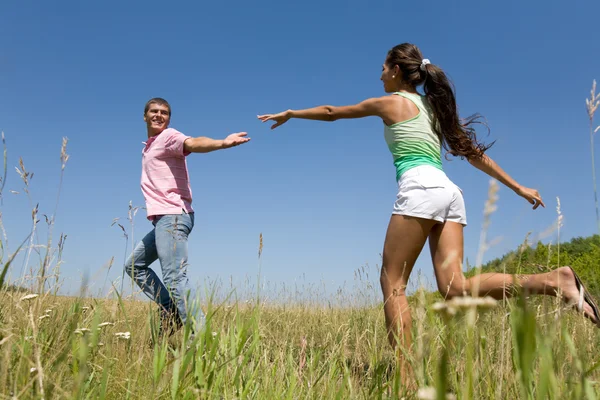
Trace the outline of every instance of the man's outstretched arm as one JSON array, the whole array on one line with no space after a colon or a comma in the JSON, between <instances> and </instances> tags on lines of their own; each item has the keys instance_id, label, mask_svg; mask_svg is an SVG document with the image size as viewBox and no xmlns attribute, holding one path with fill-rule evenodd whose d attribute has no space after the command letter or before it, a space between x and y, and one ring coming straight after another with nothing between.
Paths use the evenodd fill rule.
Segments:
<instances>
[{"instance_id":1,"label":"man's outstretched arm","mask_svg":"<svg viewBox=\"0 0 600 400\"><path fill-rule=\"evenodd\" d=\"M204 137L189 138L185 140L184 145L185 151L195 153L207 153L212 151L234 147L247 142L250 140L246 132L241 132L232 134L221 140Z\"/></svg>"}]
</instances>

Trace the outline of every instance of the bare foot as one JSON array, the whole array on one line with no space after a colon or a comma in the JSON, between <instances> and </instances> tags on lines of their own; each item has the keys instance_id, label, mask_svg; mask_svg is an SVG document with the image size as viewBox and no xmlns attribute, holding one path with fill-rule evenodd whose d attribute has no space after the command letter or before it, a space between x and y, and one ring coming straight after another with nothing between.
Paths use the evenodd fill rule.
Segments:
<instances>
[{"instance_id":1,"label":"bare foot","mask_svg":"<svg viewBox=\"0 0 600 400\"><path fill-rule=\"evenodd\" d=\"M579 292L574 274L570 267L561 267L552 272L556 274L554 278L556 283L556 288L561 290L566 302L570 304L574 304L576 308L580 300L579 296ZM597 325L598 321L591 306L584 298L583 303L583 310L584 316L588 318Z\"/></svg>"}]
</instances>

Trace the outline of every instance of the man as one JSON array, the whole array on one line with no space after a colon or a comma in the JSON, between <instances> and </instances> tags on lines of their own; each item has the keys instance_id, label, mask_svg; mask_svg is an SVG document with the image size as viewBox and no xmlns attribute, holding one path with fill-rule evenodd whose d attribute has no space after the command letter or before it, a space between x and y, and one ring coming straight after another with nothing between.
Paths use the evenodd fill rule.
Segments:
<instances>
[{"instance_id":1,"label":"man","mask_svg":"<svg viewBox=\"0 0 600 400\"><path fill-rule=\"evenodd\" d=\"M155 227L136 246L125 264L125 270L147 296L158 303L161 308L162 329L166 322L174 322L178 327L189 322L195 333L204 325L204 316L195 290L191 288L187 276L188 247L187 242L194 225L194 211L192 207L192 195L186 161L186 157L192 153L204 153L236 146L250 141L245 132L231 134L221 141L205 137L189 137L170 127L171 108L168 102L161 98L153 98L146 103L144 111L144 120L147 126L148 139L142 152L141 188L144 195L148 218ZM164 285L150 266L156 259L160 259Z\"/></svg>"}]
</instances>

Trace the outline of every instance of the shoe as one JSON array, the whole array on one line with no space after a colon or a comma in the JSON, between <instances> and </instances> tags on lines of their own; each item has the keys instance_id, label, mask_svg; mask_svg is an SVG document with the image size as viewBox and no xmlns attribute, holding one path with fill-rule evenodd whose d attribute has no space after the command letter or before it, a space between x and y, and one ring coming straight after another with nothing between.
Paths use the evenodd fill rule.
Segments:
<instances>
[{"instance_id":1,"label":"shoe","mask_svg":"<svg viewBox=\"0 0 600 400\"><path fill-rule=\"evenodd\" d=\"M579 292L579 296L578 301L576 307L579 312L583 312L584 301L588 303L592 309L595 317L595 321L592 321L600 328L600 311L597 305L594 301L592 297L585 288L582 281L579 277L575 272L571 266L567 267L571 270L575 278L577 288ZM589 318L588 316L585 317Z\"/></svg>"}]
</instances>

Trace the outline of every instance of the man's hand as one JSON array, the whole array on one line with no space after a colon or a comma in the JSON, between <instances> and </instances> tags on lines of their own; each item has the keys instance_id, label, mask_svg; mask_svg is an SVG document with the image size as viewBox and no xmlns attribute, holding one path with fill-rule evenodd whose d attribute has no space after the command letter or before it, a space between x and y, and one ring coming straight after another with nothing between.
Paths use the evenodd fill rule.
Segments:
<instances>
[{"instance_id":1,"label":"man's hand","mask_svg":"<svg viewBox=\"0 0 600 400\"><path fill-rule=\"evenodd\" d=\"M246 132L241 132L239 133L234 133L226 137L223 141L223 148L227 148L234 147L247 142L251 139L248 137Z\"/></svg>"}]
</instances>

